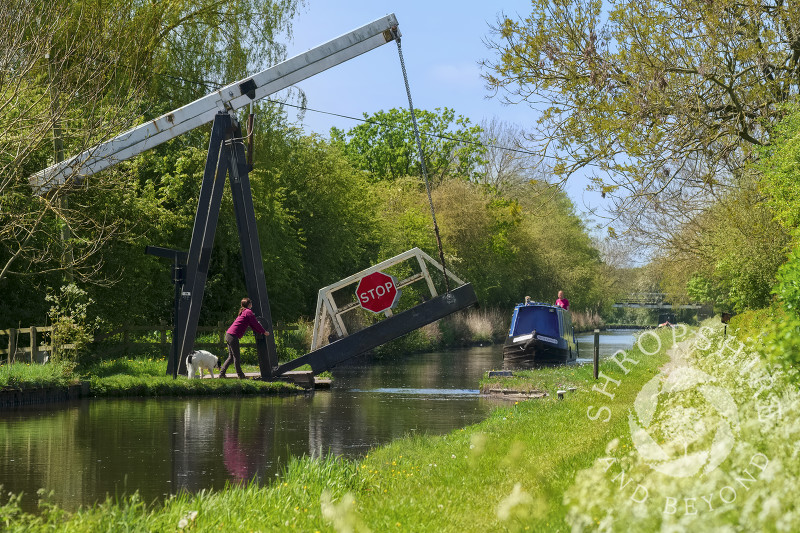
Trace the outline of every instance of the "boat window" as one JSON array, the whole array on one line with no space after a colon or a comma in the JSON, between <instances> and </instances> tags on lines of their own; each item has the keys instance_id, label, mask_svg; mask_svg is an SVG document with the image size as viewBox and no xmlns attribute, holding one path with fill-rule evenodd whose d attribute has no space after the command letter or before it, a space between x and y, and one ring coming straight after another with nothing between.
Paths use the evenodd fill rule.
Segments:
<instances>
[{"instance_id":1,"label":"boat window","mask_svg":"<svg viewBox=\"0 0 800 533\"><path fill-rule=\"evenodd\" d=\"M527 334L535 329L537 333L559 337L559 322L555 309L544 307L530 307L520 307L516 321L514 335Z\"/></svg>"}]
</instances>

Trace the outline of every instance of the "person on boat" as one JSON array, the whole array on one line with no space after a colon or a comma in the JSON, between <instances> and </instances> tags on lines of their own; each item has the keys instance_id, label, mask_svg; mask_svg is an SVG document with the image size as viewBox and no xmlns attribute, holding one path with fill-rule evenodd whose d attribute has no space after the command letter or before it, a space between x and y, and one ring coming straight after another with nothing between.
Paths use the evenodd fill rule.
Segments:
<instances>
[{"instance_id":1,"label":"person on boat","mask_svg":"<svg viewBox=\"0 0 800 533\"><path fill-rule=\"evenodd\" d=\"M559 292L558 290L558 299L556 300L555 305L556 305L563 308L567 310L569 309L569 301L564 296L564 292L560 290Z\"/></svg>"},{"instance_id":2,"label":"person on boat","mask_svg":"<svg viewBox=\"0 0 800 533\"><path fill-rule=\"evenodd\" d=\"M248 327L253 329L254 333L258 335L270 335L261 325L252 310L252 302L250 298L243 298L241 301L241 306L237 317L225 333L225 340L228 350L228 357L221 367L219 373L219 378L226 378L225 372L232 361L239 379L245 379L245 375L241 367L241 361L239 341L248 329Z\"/></svg>"}]
</instances>

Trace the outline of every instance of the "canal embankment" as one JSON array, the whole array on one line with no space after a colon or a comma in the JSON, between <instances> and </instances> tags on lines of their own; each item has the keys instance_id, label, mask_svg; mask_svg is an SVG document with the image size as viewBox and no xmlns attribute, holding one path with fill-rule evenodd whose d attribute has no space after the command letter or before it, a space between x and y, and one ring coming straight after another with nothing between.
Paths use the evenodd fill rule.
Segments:
<instances>
[{"instance_id":1,"label":"canal embankment","mask_svg":"<svg viewBox=\"0 0 800 533\"><path fill-rule=\"evenodd\" d=\"M168 397L191 396L281 395L306 393L312 388L306 379L299 385L292 381L278 381L270 382L253 379L197 379L191 380L181 377L177 379L165 375L166 360L155 358L126 359L123 358L99 363L82 372L76 370L75 364L67 362L40 364L17 363L0 366L0 407L12 407L62 402L84 398L107 397Z\"/></svg>"}]
</instances>

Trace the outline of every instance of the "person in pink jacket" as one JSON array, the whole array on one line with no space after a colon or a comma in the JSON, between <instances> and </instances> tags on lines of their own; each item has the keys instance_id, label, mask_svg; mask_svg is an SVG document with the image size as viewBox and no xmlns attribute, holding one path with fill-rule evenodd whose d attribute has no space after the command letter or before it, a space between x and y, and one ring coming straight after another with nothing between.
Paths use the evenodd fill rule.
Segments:
<instances>
[{"instance_id":1,"label":"person in pink jacket","mask_svg":"<svg viewBox=\"0 0 800 533\"><path fill-rule=\"evenodd\" d=\"M558 298L555 303L555 305L563 308L568 310L569 308L569 303L568 299L565 298L564 293L563 291L558 291Z\"/></svg>"},{"instance_id":2,"label":"person in pink jacket","mask_svg":"<svg viewBox=\"0 0 800 533\"><path fill-rule=\"evenodd\" d=\"M252 310L252 302L249 297L241 299L241 307L237 317L225 333L225 340L228 350L228 357L221 367L219 374L219 378L226 378L225 372L232 361L239 379L243 379L246 377L241 368L241 361L239 341L250 326L256 334L268 335L269 333L261 326Z\"/></svg>"}]
</instances>

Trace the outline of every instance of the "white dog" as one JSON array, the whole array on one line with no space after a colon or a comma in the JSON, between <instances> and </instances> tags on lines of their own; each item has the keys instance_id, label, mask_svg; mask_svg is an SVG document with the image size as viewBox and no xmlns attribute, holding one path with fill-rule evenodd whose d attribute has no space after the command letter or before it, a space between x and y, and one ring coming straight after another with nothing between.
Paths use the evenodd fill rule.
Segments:
<instances>
[{"instance_id":1,"label":"white dog","mask_svg":"<svg viewBox=\"0 0 800 533\"><path fill-rule=\"evenodd\" d=\"M204 369L210 373L212 378L214 378L214 373L213 368L220 365L219 360L216 356L209 352L204 350L197 350L189 354L186 359L186 363L188 374L188 379L194 379L199 369L200 374L200 378L202 378Z\"/></svg>"}]
</instances>

